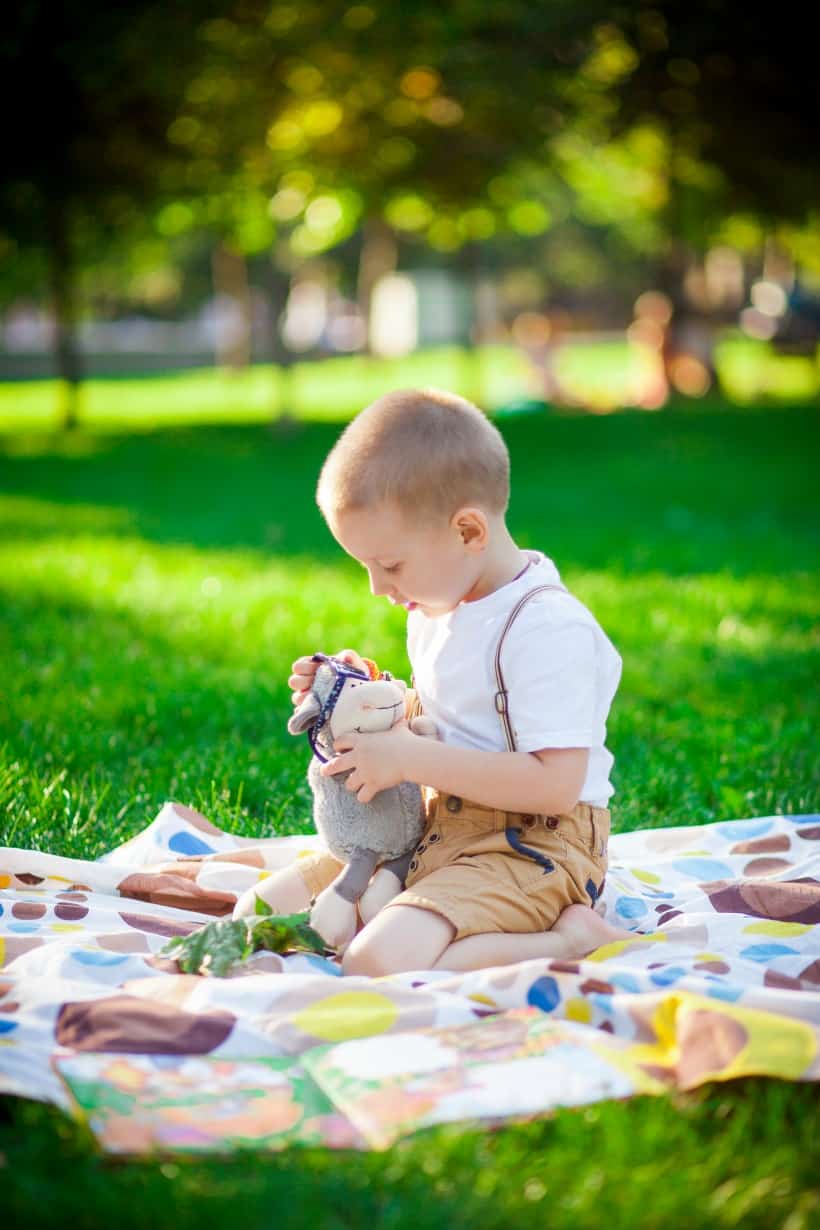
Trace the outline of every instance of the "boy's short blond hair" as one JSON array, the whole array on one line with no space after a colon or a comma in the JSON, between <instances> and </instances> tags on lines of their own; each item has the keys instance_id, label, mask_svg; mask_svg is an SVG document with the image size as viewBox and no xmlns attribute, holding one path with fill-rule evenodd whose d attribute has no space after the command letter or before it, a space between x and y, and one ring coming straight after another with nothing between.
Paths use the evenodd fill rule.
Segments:
<instances>
[{"instance_id":1,"label":"boy's short blond hair","mask_svg":"<svg viewBox=\"0 0 820 1230\"><path fill-rule=\"evenodd\" d=\"M327 520L337 514L387 503L426 519L448 518L461 507L473 505L491 513L505 513L509 498L509 456L502 435L478 408L460 396L433 389L417 390L397 390L378 399L361 412L345 429L323 464L317 488L317 502Z\"/></svg>"}]
</instances>

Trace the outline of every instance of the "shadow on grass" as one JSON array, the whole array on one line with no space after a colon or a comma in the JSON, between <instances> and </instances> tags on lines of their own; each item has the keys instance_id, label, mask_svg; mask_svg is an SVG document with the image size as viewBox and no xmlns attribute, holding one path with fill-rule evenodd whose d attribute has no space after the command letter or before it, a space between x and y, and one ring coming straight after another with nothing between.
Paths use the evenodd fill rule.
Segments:
<instances>
[{"instance_id":1,"label":"shadow on grass","mask_svg":"<svg viewBox=\"0 0 820 1230\"><path fill-rule=\"evenodd\" d=\"M814 466L819 418L810 408L751 413L727 408L724 413L677 410L657 415L626 413L603 418L538 415L498 421L511 451L513 482L510 525L520 544L541 547L563 567L606 569L632 574L659 569L672 575L727 570L738 575L770 568L781 573L814 567L817 520ZM0 456L0 532L26 538L99 532L136 534L153 543L186 543L198 548L253 548L268 554L336 557L337 551L315 505L314 490L322 462L342 425L310 423L279 435L265 427L187 429L133 437L78 437L65 452L58 444L36 456L15 455L13 441Z\"/></svg>"}]
</instances>

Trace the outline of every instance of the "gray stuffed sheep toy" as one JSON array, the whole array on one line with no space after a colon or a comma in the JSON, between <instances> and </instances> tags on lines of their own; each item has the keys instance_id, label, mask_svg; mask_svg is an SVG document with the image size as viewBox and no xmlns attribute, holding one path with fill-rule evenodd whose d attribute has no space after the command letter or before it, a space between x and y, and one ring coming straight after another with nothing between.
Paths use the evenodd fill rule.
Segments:
<instances>
[{"instance_id":1,"label":"gray stuffed sheep toy","mask_svg":"<svg viewBox=\"0 0 820 1230\"><path fill-rule=\"evenodd\" d=\"M386 674L375 681L340 660L317 654L318 665L309 693L294 712L287 726L292 735L307 731L314 754L308 767L308 780L312 788L314 824L331 854L347 864L335 881L316 898L311 911L310 923L330 946L342 950L356 934L357 906L366 920L402 889L411 857L424 829L423 801L418 785L406 782L377 793L369 803L363 803L344 785L350 773L322 776L319 765L334 757L333 741L349 732L375 732L388 730L404 717L406 684ZM414 717L409 724L415 734L437 738L436 726L430 718Z\"/></svg>"}]
</instances>

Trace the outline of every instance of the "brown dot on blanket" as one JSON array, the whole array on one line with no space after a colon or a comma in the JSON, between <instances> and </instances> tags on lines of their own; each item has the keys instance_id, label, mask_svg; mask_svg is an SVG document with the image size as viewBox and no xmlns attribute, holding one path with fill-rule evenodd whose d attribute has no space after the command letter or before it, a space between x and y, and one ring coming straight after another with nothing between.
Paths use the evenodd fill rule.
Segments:
<instances>
[{"instance_id":1,"label":"brown dot on blanket","mask_svg":"<svg viewBox=\"0 0 820 1230\"><path fill-rule=\"evenodd\" d=\"M793 865L787 860L776 858L759 857L745 864L743 869L744 875L752 877L759 877L768 876L774 872L790 868Z\"/></svg>"},{"instance_id":2,"label":"brown dot on blanket","mask_svg":"<svg viewBox=\"0 0 820 1230\"><path fill-rule=\"evenodd\" d=\"M180 909L186 909L217 916L222 916L231 912L236 901L236 893L228 893L209 888L200 887L196 882L197 868L187 868L174 871L133 873L123 879L118 888L120 896L152 904Z\"/></svg>"},{"instance_id":3,"label":"brown dot on blanket","mask_svg":"<svg viewBox=\"0 0 820 1230\"><path fill-rule=\"evenodd\" d=\"M713 909L720 913L746 914L761 918L810 924L820 923L820 884L812 880L801 879L768 884L752 881L716 881L701 886L708 896Z\"/></svg>"},{"instance_id":4,"label":"brown dot on blanket","mask_svg":"<svg viewBox=\"0 0 820 1230\"><path fill-rule=\"evenodd\" d=\"M179 935L184 936L200 928L201 923L194 921L189 923L166 920L149 915L125 913L120 913L120 918L129 926L147 933L171 937Z\"/></svg>"},{"instance_id":5,"label":"brown dot on blanket","mask_svg":"<svg viewBox=\"0 0 820 1230\"><path fill-rule=\"evenodd\" d=\"M749 853L769 853L782 852L790 849L791 843L788 834L777 834L770 837L765 837L739 842L730 848L730 855Z\"/></svg>"},{"instance_id":6,"label":"brown dot on blanket","mask_svg":"<svg viewBox=\"0 0 820 1230\"><path fill-rule=\"evenodd\" d=\"M26 936L5 936L3 961L6 966L10 965L16 958L27 952L44 944L44 940L40 937Z\"/></svg>"},{"instance_id":7,"label":"brown dot on blanket","mask_svg":"<svg viewBox=\"0 0 820 1230\"><path fill-rule=\"evenodd\" d=\"M12 907L12 913L15 918L22 920L33 920L43 918L47 911L46 907L43 903L16 902Z\"/></svg>"},{"instance_id":8,"label":"brown dot on blanket","mask_svg":"<svg viewBox=\"0 0 820 1230\"><path fill-rule=\"evenodd\" d=\"M799 976L802 980L815 984L820 984L820 959L814 961L803 970L801 972Z\"/></svg>"},{"instance_id":9,"label":"brown dot on blanket","mask_svg":"<svg viewBox=\"0 0 820 1230\"><path fill-rule=\"evenodd\" d=\"M55 1038L58 1044L82 1051L108 1051L122 1053L157 1054L205 1054L219 1046L230 1034L236 1018L229 1012L217 1010L198 1013L186 1012L163 1003L126 995L116 995L103 999L63 1004L60 1008L55 1027Z\"/></svg>"},{"instance_id":10,"label":"brown dot on blanket","mask_svg":"<svg viewBox=\"0 0 820 1230\"><path fill-rule=\"evenodd\" d=\"M678 1022L677 1039L680 1050L680 1057L676 1066L679 1086L684 1089L690 1088L700 1083L711 1074L723 1071L740 1052L746 1044L748 1037L747 1031L740 1023L717 1011L699 1010L685 1013Z\"/></svg>"},{"instance_id":11,"label":"brown dot on blanket","mask_svg":"<svg viewBox=\"0 0 820 1230\"><path fill-rule=\"evenodd\" d=\"M54 912L56 917L62 920L69 921L76 921L88 915L89 911L87 907L74 903L60 902L55 907Z\"/></svg>"}]
</instances>

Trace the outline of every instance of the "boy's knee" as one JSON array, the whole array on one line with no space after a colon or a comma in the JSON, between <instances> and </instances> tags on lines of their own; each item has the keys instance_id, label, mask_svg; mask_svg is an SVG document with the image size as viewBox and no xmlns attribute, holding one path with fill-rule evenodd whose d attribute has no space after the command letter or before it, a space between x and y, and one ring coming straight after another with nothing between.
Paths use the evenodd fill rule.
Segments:
<instances>
[{"instance_id":1,"label":"boy's knee","mask_svg":"<svg viewBox=\"0 0 820 1230\"><path fill-rule=\"evenodd\" d=\"M393 952L383 943L379 943L377 936L359 943L359 937L355 937L342 956L342 971L344 975L379 977L398 972L401 966L397 962L397 954Z\"/></svg>"},{"instance_id":2,"label":"boy's knee","mask_svg":"<svg viewBox=\"0 0 820 1230\"><path fill-rule=\"evenodd\" d=\"M342 957L343 974L378 977L410 971L431 969L452 941L455 929L446 919L432 912L411 906L394 906L381 912L356 935Z\"/></svg>"}]
</instances>

